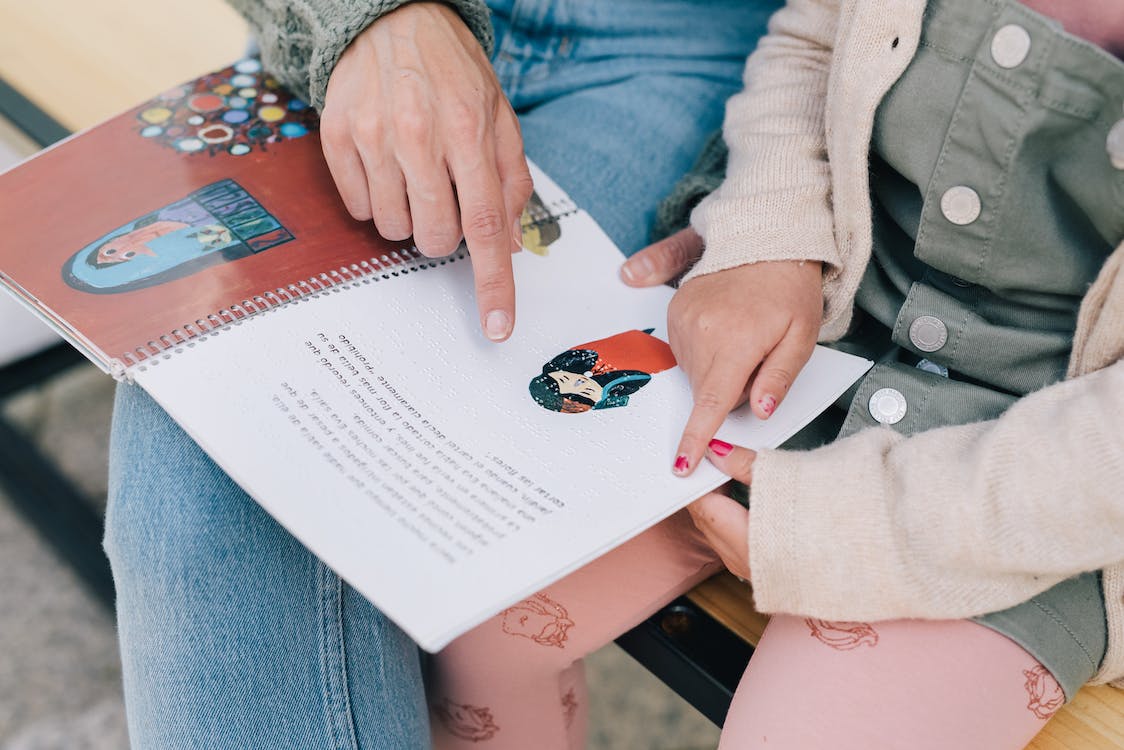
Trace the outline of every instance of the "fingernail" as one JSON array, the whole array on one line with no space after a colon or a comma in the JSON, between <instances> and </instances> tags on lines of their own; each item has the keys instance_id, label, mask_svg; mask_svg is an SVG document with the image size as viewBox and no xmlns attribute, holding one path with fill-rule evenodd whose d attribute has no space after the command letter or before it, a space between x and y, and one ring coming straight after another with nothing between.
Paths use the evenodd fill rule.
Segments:
<instances>
[{"instance_id":1,"label":"fingernail","mask_svg":"<svg viewBox=\"0 0 1124 750\"><path fill-rule=\"evenodd\" d=\"M626 281L633 282L641 281L649 277L654 273L654 268L650 260L644 256L639 256L631 259L622 266L621 272L622 276Z\"/></svg>"},{"instance_id":2,"label":"fingernail","mask_svg":"<svg viewBox=\"0 0 1124 750\"><path fill-rule=\"evenodd\" d=\"M507 313L501 310L493 310L486 315L485 322L485 332L488 338L494 341L500 341L507 337L511 329L511 320Z\"/></svg>"},{"instance_id":3,"label":"fingernail","mask_svg":"<svg viewBox=\"0 0 1124 750\"><path fill-rule=\"evenodd\" d=\"M730 454L733 449L734 445L718 439L712 439L708 444L708 448L719 457L724 457Z\"/></svg>"},{"instance_id":4,"label":"fingernail","mask_svg":"<svg viewBox=\"0 0 1124 750\"><path fill-rule=\"evenodd\" d=\"M514 246L520 250L522 249L522 231L521 216L515 219L512 228L512 237Z\"/></svg>"},{"instance_id":5,"label":"fingernail","mask_svg":"<svg viewBox=\"0 0 1124 750\"><path fill-rule=\"evenodd\" d=\"M774 411L776 407L776 398L771 395L766 395L759 400L758 404L761 410L766 416L770 416Z\"/></svg>"},{"instance_id":6,"label":"fingernail","mask_svg":"<svg viewBox=\"0 0 1124 750\"><path fill-rule=\"evenodd\" d=\"M684 455L680 455L675 459L674 468L674 472L678 474L683 474L688 470L689 466L688 458Z\"/></svg>"}]
</instances>

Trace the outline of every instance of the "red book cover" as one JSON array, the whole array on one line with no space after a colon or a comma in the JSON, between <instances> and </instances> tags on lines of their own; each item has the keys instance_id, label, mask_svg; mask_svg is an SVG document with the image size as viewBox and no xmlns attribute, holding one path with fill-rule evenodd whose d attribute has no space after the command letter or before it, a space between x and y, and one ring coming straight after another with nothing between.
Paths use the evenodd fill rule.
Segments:
<instances>
[{"instance_id":1,"label":"red book cover","mask_svg":"<svg viewBox=\"0 0 1124 750\"><path fill-rule=\"evenodd\" d=\"M230 67L165 92L111 120L75 136L0 175L0 277L60 327L81 339L107 367L114 358L126 365L248 313L384 268L412 256L409 243L391 243L379 237L371 222L354 221L344 209L322 156L315 111L288 93L251 58Z\"/></svg>"}]
</instances>

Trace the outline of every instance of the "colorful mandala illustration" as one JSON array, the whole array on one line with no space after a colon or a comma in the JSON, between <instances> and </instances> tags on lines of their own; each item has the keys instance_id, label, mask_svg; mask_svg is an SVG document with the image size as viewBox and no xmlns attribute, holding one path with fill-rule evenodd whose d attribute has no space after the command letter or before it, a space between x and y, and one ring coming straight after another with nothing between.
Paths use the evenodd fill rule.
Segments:
<instances>
[{"instance_id":1,"label":"colorful mandala illustration","mask_svg":"<svg viewBox=\"0 0 1124 750\"><path fill-rule=\"evenodd\" d=\"M165 92L146 104L137 115L139 136L159 142L182 153L228 153L235 156L245 155L256 149L266 150L267 145L304 136L318 127L316 111L306 103L288 93L277 81L264 72L258 58L243 59L227 68Z\"/></svg>"}]
</instances>

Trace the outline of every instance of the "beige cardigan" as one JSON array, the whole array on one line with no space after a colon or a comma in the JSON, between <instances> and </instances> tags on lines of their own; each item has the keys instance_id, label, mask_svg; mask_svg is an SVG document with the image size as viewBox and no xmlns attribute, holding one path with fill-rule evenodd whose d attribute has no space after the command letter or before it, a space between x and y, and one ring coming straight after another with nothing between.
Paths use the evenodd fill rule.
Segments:
<instances>
[{"instance_id":1,"label":"beige cardigan","mask_svg":"<svg viewBox=\"0 0 1124 750\"><path fill-rule=\"evenodd\" d=\"M1067 380L1025 397L997 420L937 429L907 439L886 428L872 429L811 452L762 451L754 466L749 544L756 605L761 610L843 620L967 617L1012 606L1079 572L1102 568L1109 627L1109 647L1096 681L1124 685L1124 354L1124 244L1110 258L1082 303ZM691 220L706 241L706 252L691 276L765 259L813 259L825 261L825 317L821 339L838 339L848 328L855 292L872 250L872 219L867 167L875 109L917 51L925 0L792 0L771 19L770 32L746 64L746 89L729 101L724 133L731 152L726 182L696 209Z\"/></svg>"}]
</instances>

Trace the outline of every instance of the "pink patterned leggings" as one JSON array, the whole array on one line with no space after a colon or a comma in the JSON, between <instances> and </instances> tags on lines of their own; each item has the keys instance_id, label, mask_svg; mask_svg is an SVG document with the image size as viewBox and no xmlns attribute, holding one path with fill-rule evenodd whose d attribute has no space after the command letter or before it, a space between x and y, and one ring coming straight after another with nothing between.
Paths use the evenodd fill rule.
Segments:
<instances>
[{"instance_id":1,"label":"pink patterned leggings","mask_svg":"<svg viewBox=\"0 0 1124 750\"><path fill-rule=\"evenodd\" d=\"M1065 700L1059 686L1046 670L1011 639L970 621L831 622L779 615L771 621L737 689L722 735L720 750L810 748L877 748L1006 750L1024 747ZM684 511L459 638L436 657L430 700L436 749L483 748L490 750L568 750L585 747L587 701L581 660L722 567Z\"/></svg>"}]
</instances>

